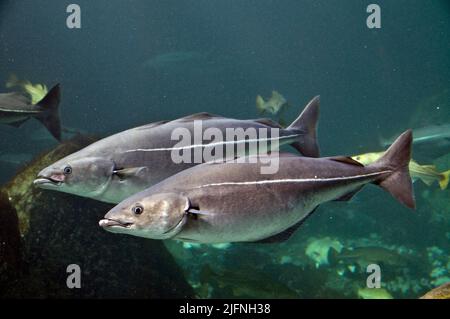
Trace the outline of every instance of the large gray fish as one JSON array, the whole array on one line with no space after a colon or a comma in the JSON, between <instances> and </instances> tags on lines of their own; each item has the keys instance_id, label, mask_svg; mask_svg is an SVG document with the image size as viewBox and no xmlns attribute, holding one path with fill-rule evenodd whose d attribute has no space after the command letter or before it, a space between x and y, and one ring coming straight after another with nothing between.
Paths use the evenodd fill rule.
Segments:
<instances>
[{"instance_id":1,"label":"large gray fish","mask_svg":"<svg viewBox=\"0 0 450 319\"><path fill-rule=\"evenodd\" d=\"M290 155L280 155L279 171L274 175L260 175L261 162L251 163L241 163L203 164L179 173L148 189L132 196L111 209L99 223L101 227L109 231L154 239L173 239L203 243L236 242L273 242L286 240L295 229L322 203L333 200L346 200L368 183L374 183L391 193L398 201L411 208L415 207L408 167L410 157L412 136L410 130L401 135L380 160L366 167L348 157L320 158L308 158Z\"/></svg>"},{"instance_id":2,"label":"large gray fish","mask_svg":"<svg viewBox=\"0 0 450 319\"><path fill-rule=\"evenodd\" d=\"M107 202L118 203L124 199L155 184L172 175L200 163L195 161L175 163L172 156L173 151L189 151L204 150L210 141L203 141L184 146L178 147L179 141L173 140L171 136L174 130L182 128L187 130L194 136L194 123L199 119L205 132L208 128L218 129L222 134L226 135L225 131L230 128L243 129L254 128L259 135L261 128L269 131L267 137L257 136L256 140L270 139L271 136L281 144L290 144L304 155L317 157L319 153L316 137L316 127L319 109L319 98L315 97L305 108L298 118L286 129L279 128L278 124L266 119L256 120L238 120L202 113L189 116L169 122L158 122L124 131L96 142L83 149L60 160L41 171L34 183L42 188L66 192ZM215 143L221 147L229 146L226 139ZM247 139L231 140L230 143L247 143ZM279 136L269 135L272 128L277 129ZM248 154L252 154L253 149L247 149ZM246 155L240 153L236 156Z\"/></svg>"},{"instance_id":3,"label":"large gray fish","mask_svg":"<svg viewBox=\"0 0 450 319\"><path fill-rule=\"evenodd\" d=\"M433 160L443 155L450 153L450 124L440 124L438 125L432 125L413 129L413 134L414 156L416 159L423 160ZM384 147L391 145L395 138L391 138L386 140L381 139L380 144Z\"/></svg>"},{"instance_id":4,"label":"large gray fish","mask_svg":"<svg viewBox=\"0 0 450 319\"><path fill-rule=\"evenodd\" d=\"M61 140L61 128L58 108L60 100L60 89L58 84L51 89L43 99L36 104L32 104L29 98L22 94L17 92L0 94L0 123L11 125L17 127L21 125L31 117L35 118L40 121L57 140Z\"/></svg>"}]
</instances>

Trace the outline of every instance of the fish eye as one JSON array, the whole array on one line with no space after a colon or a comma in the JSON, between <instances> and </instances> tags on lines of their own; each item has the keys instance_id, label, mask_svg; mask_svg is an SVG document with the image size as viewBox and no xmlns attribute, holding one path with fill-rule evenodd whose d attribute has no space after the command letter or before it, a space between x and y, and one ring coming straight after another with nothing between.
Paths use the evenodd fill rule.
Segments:
<instances>
[{"instance_id":1,"label":"fish eye","mask_svg":"<svg viewBox=\"0 0 450 319\"><path fill-rule=\"evenodd\" d=\"M72 168L69 164L68 166L66 166L63 170L64 175L70 175L72 172Z\"/></svg>"},{"instance_id":2,"label":"fish eye","mask_svg":"<svg viewBox=\"0 0 450 319\"><path fill-rule=\"evenodd\" d=\"M143 213L144 209L141 205L137 205L132 208L132 212L137 215L139 215Z\"/></svg>"}]
</instances>

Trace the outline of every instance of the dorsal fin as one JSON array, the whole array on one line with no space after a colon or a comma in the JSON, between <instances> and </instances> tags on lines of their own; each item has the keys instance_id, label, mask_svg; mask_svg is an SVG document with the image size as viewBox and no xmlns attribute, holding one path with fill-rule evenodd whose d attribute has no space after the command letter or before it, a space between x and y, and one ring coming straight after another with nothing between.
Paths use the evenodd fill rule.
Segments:
<instances>
[{"instance_id":1,"label":"dorsal fin","mask_svg":"<svg viewBox=\"0 0 450 319\"><path fill-rule=\"evenodd\" d=\"M186 121L201 120L205 120L213 118L222 118L222 116L217 115L205 112L199 112L201 113L197 113L183 117L177 120L178 121Z\"/></svg>"},{"instance_id":2,"label":"dorsal fin","mask_svg":"<svg viewBox=\"0 0 450 319\"><path fill-rule=\"evenodd\" d=\"M253 121L270 127L278 128L282 128L279 124L272 120L268 118L260 118L262 119L257 119Z\"/></svg>"},{"instance_id":3,"label":"dorsal fin","mask_svg":"<svg viewBox=\"0 0 450 319\"><path fill-rule=\"evenodd\" d=\"M335 157L328 157L327 159L348 164L357 166L364 167L364 165L357 161L352 159L351 157L341 156L337 156Z\"/></svg>"}]
</instances>

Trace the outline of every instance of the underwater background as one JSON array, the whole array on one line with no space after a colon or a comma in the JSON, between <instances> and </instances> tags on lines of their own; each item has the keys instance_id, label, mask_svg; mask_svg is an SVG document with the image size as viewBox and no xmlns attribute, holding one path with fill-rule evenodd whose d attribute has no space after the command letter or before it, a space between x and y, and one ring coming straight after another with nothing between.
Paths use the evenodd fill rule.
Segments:
<instances>
[{"instance_id":1,"label":"underwater background","mask_svg":"<svg viewBox=\"0 0 450 319\"><path fill-rule=\"evenodd\" d=\"M29 121L19 128L0 125L0 297L125 297L276 298L416 298L433 288L450 281L450 190L440 189L437 183L428 186L418 181L414 183L417 211L409 211L376 187L367 187L349 202L332 202L322 205L287 242L279 244L247 244L195 245L172 241L161 242L106 233L96 223L111 206L80 197L32 189L31 182L40 168L98 138L136 126L165 119L173 119L197 112L207 112L240 119L261 117L255 105L256 95L268 97L273 89L278 91L290 102L281 119L289 124L313 96L321 95L321 111L318 137L322 156L358 154L384 150L379 141L411 128L450 123L450 5L448 1L375 1L381 8L381 29L369 29L366 24L368 1L268 0L216 1L204 0L135 1L75 0L81 9L82 29L69 29L66 25L68 1L56 0L0 0L0 92L8 92L4 85L12 73L33 83L61 84L62 98L60 109L66 142L59 145L38 121ZM366 289L366 264L373 262L383 265L382 296ZM75 291L66 287L66 266L73 262L86 269L83 288ZM450 148L444 155L426 160L441 172L450 169Z\"/></svg>"}]
</instances>

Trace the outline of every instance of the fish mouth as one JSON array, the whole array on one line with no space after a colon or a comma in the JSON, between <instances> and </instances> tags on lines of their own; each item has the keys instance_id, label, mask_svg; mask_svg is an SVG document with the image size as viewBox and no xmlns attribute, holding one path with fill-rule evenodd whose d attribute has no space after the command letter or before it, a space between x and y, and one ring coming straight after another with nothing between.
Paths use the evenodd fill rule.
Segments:
<instances>
[{"instance_id":1,"label":"fish mouth","mask_svg":"<svg viewBox=\"0 0 450 319\"><path fill-rule=\"evenodd\" d=\"M130 223L122 222L117 220L111 219L101 219L99 222L99 226L105 229L112 229L116 228L121 229L130 229L133 224L134 223Z\"/></svg>"},{"instance_id":2,"label":"fish mouth","mask_svg":"<svg viewBox=\"0 0 450 319\"><path fill-rule=\"evenodd\" d=\"M38 176L38 178L33 181L33 184L41 188L50 188L48 189L56 188L62 185L63 183L63 181L54 179L50 177Z\"/></svg>"}]
</instances>

